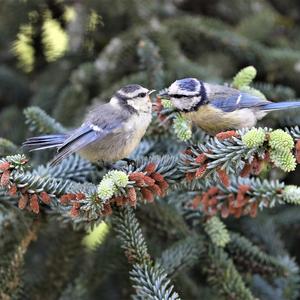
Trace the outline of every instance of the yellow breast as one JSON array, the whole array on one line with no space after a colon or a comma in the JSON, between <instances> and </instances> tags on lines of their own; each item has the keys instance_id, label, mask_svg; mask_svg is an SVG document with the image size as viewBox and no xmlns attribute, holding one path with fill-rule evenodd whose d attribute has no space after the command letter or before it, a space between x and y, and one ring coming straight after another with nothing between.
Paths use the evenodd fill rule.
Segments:
<instances>
[{"instance_id":1,"label":"yellow breast","mask_svg":"<svg viewBox=\"0 0 300 300\"><path fill-rule=\"evenodd\" d=\"M240 129L246 127L252 127L256 124L256 120L255 113L250 109L245 109L237 110L233 112L224 112L212 106L208 105L202 105L198 110L194 112L184 113L185 117L193 122L194 124L213 136L214 135L220 132L233 129Z\"/></svg>"}]
</instances>

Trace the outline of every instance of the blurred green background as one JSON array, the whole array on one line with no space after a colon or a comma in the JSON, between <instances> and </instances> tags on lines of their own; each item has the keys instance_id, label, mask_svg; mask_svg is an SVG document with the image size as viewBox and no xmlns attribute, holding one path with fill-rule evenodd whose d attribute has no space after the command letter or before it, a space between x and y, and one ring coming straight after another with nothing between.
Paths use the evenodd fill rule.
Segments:
<instances>
[{"instance_id":1,"label":"blurred green background","mask_svg":"<svg viewBox=\"0 0 300 300\"><path fill-rule=\"evenodd\" d=\"M0 4L0 85L1 121L0 136L7 137L17 143L23 140L27 130L25 126L22 111L27 105L38 105L65 125L72 126L79 124L88 105L96 101L106 101L118 87L128 83L140 83L152 88L160 89L170 84L173 80L187 76L194 76L208 81L223 82L229 81L238 70L247 65L254 65L258 71L257 86L272 100L294 99L299 95L300 55L299 23L300 9L299 1L261 0L252 1L230 0L197 1L193 0L104 0L70 1L50 0L46 1L30 0L2 0ZM298 123L298 117L292 114L288 119L284 116L277 118L281 126Z\"/></svg>"},{"instance_id":2,"label":"blurred green background","mask_svg":"<svg viewBox=\"0 0 300 300\"><path fill-rule=\"evenodd\" d=\"M260 90L272 101L299 100L300 90L300 2L296 0L256 0L252 1L236 0L142 0L0 0L0 137L10 139L18 147L25 138L31 134L25 124L24 109L29 106L39 106L65 126L72 127L80 124L88 107L94 103L107 101L120 86L130 83L137 83L159 90L167 86L174 80L185 77L196 77L206 81L222 83L231 82L233 76L244 66L254 65L258 73L254 87ZM23 295L17 299L120 299L130 294L127 270L119 270L109 277L102 276L102 269L112 270L112 262L122 268L121 256L115 240L109 240L107 246L86 258L83 254L85 250L79 242L87 233L59 227L55 219L44 223L37 243L32 245L25 259ZM199 299L221 299L205 287L196 285L199 275L190 272L196 279L195 283L181 275L177 280L178 288L183 295L199 295ZM275 128L300 124L300 113L296 110L287 114L273 113L263 120L262 124ZM290 237L283 235L289 251L300 262L298 217L294 215ZM296 299L298 292L289 297L283 298L280 290L281 282L277 282L278 291L271 293L272 287L256 279L256 288L260 293L261 299ZM21 221L6 237L11 245L21 236L25 227ZM88 296L81 296L81 282L77 282L82 267L85 263ZM0 223L0 234L6 235L5 221L20 216L9 208ZM299 183L299 170L286 178L286 183ZM95 236L91 235L84 241L89 245L93 245ZM144 214L144 220L150 215L150 209L148 214ZM268 227L272 233L273 227L267 223ZM151 247L155 249L155 238ZM260 230L258 225L253 231Z\"/></svg>"}]
</instances>

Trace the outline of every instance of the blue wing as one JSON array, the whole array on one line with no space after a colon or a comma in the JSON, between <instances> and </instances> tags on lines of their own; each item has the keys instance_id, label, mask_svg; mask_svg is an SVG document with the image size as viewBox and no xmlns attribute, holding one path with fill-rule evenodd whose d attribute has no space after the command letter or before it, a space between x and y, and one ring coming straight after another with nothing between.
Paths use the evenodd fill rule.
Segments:
<instances>
[{"instance_id":1,"label":"blue wing","mask_svg":"<svg viewBox=\"0 0 300 300\"><path fill-rule=\"evenodd\" d=\"M58 163L62 160L75 152L76 152L96 141L100 141L108 135L113 133L117 129L122 127L125 121L127 121L129 116L126 112L120 111L113 107L109 104L105 104L93 111L92 115L87 117L88 121L86 122L80 127L71 134L58 149L58 154L54 158L51 163L52 165Z\"/></svg>"},{"instance_id":2,"label":"blue wing","mask_svg":"<svg viewBox=\"0 0 300 300\"><path fill-rule=\"evenodd\" d=\"M270 102L261 98L251 95L247 93L239 92L237 91L236 93L227 95L214 95L216 96L209 100L210 104L220 109L225 112L232 112L239 109L248 108L252 108L256 107L257 108L262 107L272 102Z\"/></svg>"},{"instance_id":3,"label":"blue wing","mask_svg":"<svg viewBox=\"0 0 300 300\"><path fill-rule=\"evenodd\" d=\"M51 165L55 165L65 158L89 144L97 139L97 133L91 129L93 128L86 124L82 124L84 125L79 128L65 140L65 142L57 149L58 153L51 162Z\"/></svg>"},{"instance_id":4,"label":"blue wing","mask_svg":"<svg viewBox=\"0 0 300 300\"><path fill-rule=\"evenodd\" d=\"M27 139L22 145L22 146L26 148L30 148L30 152L31 151L46 149L53 148L61 146L64 143L68 136L65 134L51 134L53 135L48 135L33 137Z\"/></svg>"},{"instance_id":5,"label":"blue wing","mask_svg":"<svg viewBox=\"0 0 300 300\"><path fill-rule=\"evenodd\" d=\"M89 123L85 123L72 134L70 136L58 149L58 153L51 162L51 166L52 165L58 164L60 161L83 148L96 141L99 141L105 137L109 134L111 134L114 130L123 125L123 123L113 121L108 124L104 124L107 126L97 126L97 130L95 129L95 125Z\"/></svg>"}]
</instances>

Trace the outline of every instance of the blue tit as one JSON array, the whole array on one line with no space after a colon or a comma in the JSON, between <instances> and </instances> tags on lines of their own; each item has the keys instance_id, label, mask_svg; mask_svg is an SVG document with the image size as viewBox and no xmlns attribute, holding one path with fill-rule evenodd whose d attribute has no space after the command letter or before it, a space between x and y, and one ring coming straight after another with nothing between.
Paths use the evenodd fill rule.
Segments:
<instances>
[{"instance_id":1,"label":"blue tit","mask_svg":"<svg viewBox=\"0 0 300 300\"><path fill-rule=\"evenodd\" d=\"M160 95L163 98L170 99L176 109L182 113L185 117L193 122L197 126L212 135L223 131L232 130L255 126L258 120L262 119L268 112L273 111L300 107L300 102L284 102L274 103L250 94L230 87L219 85L206 83L194 78L186 78L174 81L170 86L166 92Z\"/></svg>"},{"instance_id":2,"label":"blue tit","mask_svg":"<svg viewBox=\"0 0 300 300\"><path fill-rule=\"evenodd\" d=\"M51 162L51 164L57 164L67 157L76 152L84 158L92 162L101 162L110 163L128 157L138 145L151 121L152 115L152 104L149 96L152 91L136 84L133 84L123 87L114 94L109 103L96 106L88 113L82 125L76 129L67 134L56 134L32 137L23 142L23 146L28 147L32 150L39 150L51 148L57 148L57 154Z\"/></svg>"}]
</instances>

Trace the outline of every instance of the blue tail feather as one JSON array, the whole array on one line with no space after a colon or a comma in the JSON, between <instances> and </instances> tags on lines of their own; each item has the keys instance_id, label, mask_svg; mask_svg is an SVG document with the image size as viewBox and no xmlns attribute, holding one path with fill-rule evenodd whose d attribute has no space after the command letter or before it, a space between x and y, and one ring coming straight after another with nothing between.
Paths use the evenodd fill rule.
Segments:
<instances>
[{"instance_id":1,"label":"blue tail feather","mask_svg":"<svg viewBox=\"0 0 300 300\"><path fill-rule=\"evenodd\" d=\"M287 109L296 108L300 107L300 100L299 102L295 101L290 101L292 102L283 102L273 103L269 103L265 105L260 106L260 109L266 111L282 110Z\"/></svg>"},{"instance_id":2,"label":"blue tail feather","mask_svg":"<svg viewBox=\"0 0 300 300\"><path fill-rule=\"evenodd\" d=\"M45 149L58 147L62 145L68 136L65 134L54 134L52 135L46 135L42 136L32 137L26 140L22 145L22 146L30 149L30 151L40 150Z\"/></svg>"}]
</instances>

